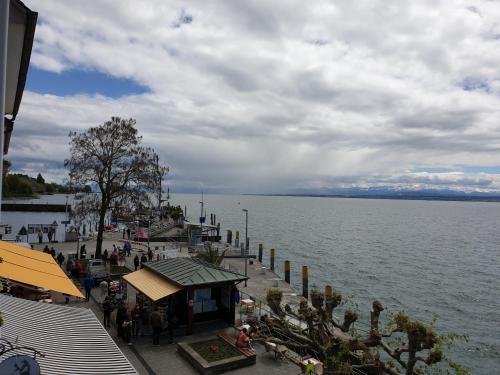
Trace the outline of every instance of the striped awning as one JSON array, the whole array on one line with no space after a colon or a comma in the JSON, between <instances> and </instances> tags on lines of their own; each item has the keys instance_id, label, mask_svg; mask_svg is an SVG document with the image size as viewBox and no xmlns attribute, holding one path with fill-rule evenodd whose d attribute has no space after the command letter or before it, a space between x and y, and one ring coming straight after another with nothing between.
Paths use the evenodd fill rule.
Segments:
<instances>
[{"instance_id":1,"label":"striped awning","mask_svg":"<svg viewBox=\"0 0 500 375\"><path fill-rule=\"evenodd\" d=\"M48 304L11 297L0 294L0 309L3 315L2 337L19 346L27 346L42 352L45 356L35 358L40 366L42 374L61 375L108 374L112 375L131 374L138 373L126 358L90 309ZM33 355L31 351L23 349L0 356L0 362L14 354Z\"/></svg>"},{"instance_id":2,"label":"striped awning","mask_svg":"<svg viewBox=\"0 0 500 375\"><path fill-rule=\"evenodd\" d=\"M79 289L74 285L51 255L40 251L28 249L5 241L0 241L0 277L26 284L83 298L83 296Z\"/></svg>"},{"instance_id":3,"label":"striped awning","mask_svg":"<svg viewBox=\"0 0 500 375\"><path fill-rule=\"evenodd\" d=\"M122 277L136 289L147 296L151 301L156 301L162 298L166 297L179 291L183 288L167 280L163 277L147 268L144 268L128 274Z\"/></svg>"}]
</instances>

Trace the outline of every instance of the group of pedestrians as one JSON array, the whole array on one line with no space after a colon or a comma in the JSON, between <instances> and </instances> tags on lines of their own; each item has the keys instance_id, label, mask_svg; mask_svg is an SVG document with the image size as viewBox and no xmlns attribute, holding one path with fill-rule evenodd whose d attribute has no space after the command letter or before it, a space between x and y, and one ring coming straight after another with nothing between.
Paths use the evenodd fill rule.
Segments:
<instances>
[{"instance_id":1,"label":"group of pedestrians","mask_svg":"<svg viewBox=\"0 0 500 375\"><path fill-rule=\"evenodd\" d=\"M63 264L65 260L65 258L61 251L56 257L56 251L53 246L50 248L46 245L43 250L43 252L51 255L58 263L61 268Z\"/></svg>"},{"instance_id":2,"label":"group of pedestrians","mask_svg":"<svg viewBox=\"0 0 500 375\"><path fill-rule=\"evenodd\" d=\"M117 336L123 339L128 345L132 345L132 338L136 338L142 335L143 327L149 324L151 325L154 346L158 346L162 330L166 330L169 335L169 343L173 343L173 322L169 319L164 319L160 312L159 306L155 306L151 314L148 313L148 309L142 308L137 304L129 311L125 303L121 299L116 306L116 316L115 320L117 332ZM113 302L108 295L103 301L102 305L104 316L104 323L105 328L110 328L111 315L115 308Z\"/></svg>"},{"instance_id":3,"label":"group of pedestrians","mask_svg":"<svg viewBox=\"0 0 500 375\"><path fill-rule=\"evenodd\" d=\"M125 239L126 234L127 235L127 239L130 240L131 235L131 231L129 227L123 229L123 234L122 238Z\"/></svg>"}]
</instances>

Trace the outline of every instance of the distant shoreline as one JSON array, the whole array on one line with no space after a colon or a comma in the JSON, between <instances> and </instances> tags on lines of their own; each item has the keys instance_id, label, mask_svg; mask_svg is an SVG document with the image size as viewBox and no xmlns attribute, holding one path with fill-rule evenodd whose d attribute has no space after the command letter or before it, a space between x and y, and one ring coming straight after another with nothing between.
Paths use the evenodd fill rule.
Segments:
<instances>
[{"instance_id":1,"label":"distant shoreline","mask_svg":"<svg viewBox=\"0 0 500 375\"><path fill-rule=\"evenodd\" d=\"M400 200L414 200L437 201L449 201L472 202L491 202L496 203L500 202L500 196L489 196L485 197L479 196L450 196L442 195L444 196L436 195L346 195L334 194L330 195L326 194L243 194L241 195L256 196L267 196L290 197L300 197L323 198L348 198L371 199Z\"/></svg>"}]
</instances>

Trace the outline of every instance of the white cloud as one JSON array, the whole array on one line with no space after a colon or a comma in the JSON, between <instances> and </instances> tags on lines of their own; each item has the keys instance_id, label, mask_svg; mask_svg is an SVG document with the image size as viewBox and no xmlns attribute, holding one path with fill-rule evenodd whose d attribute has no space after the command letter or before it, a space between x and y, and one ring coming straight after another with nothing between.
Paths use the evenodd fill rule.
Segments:
<instances>
[{"instance_id":1,"label":"white cloud","mask_svg":"<svg viewBox=\"0 0 500 375\"><path fill-rule=\"evenodd\" d=\"M192 189L194 185L240 192L284 192L291 189L312 186L343 185L338 181L349 181L349 185L446 186L456 189L500 190L497 175L472 175L414 174L417 167L500 166L499 84L500 70L500 4L489 1L351 1L283 2L231 1L209 2L152 1L139 3L132 1L27 1L27 5L40 13L32 62L37 68L58 72L68 69L87 69L136 80L150 89L150 93L117 99L84 96L58 97L26 92L15 129L9 157L20 166L37 160L56 167L67 155L67 132L102 123L112 115L135 118L146 142L156 148L173 171L174 186ZM52 178L61 176L59 168Z\"/></svg>"}]
</instances>

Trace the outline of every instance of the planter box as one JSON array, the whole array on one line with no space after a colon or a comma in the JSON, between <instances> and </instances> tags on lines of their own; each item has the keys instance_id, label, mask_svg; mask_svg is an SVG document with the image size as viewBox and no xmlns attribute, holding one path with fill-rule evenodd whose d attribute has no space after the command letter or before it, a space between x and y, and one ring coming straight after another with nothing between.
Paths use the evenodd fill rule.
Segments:
<instances>
[{"instance_id":1,"label":"planter box","mask_svg":"<svg viewBox=\"0 0 500 375\"><path fill-rule=\"evenodd\" d=\"M208 375L221 373L252 365L256 363L256 355L248 357L243 354L222 360L211 362L207 361L200 355L187 343L177 343L177 352L183 357L201 374Z\"/></svg>"}]
</instances>

